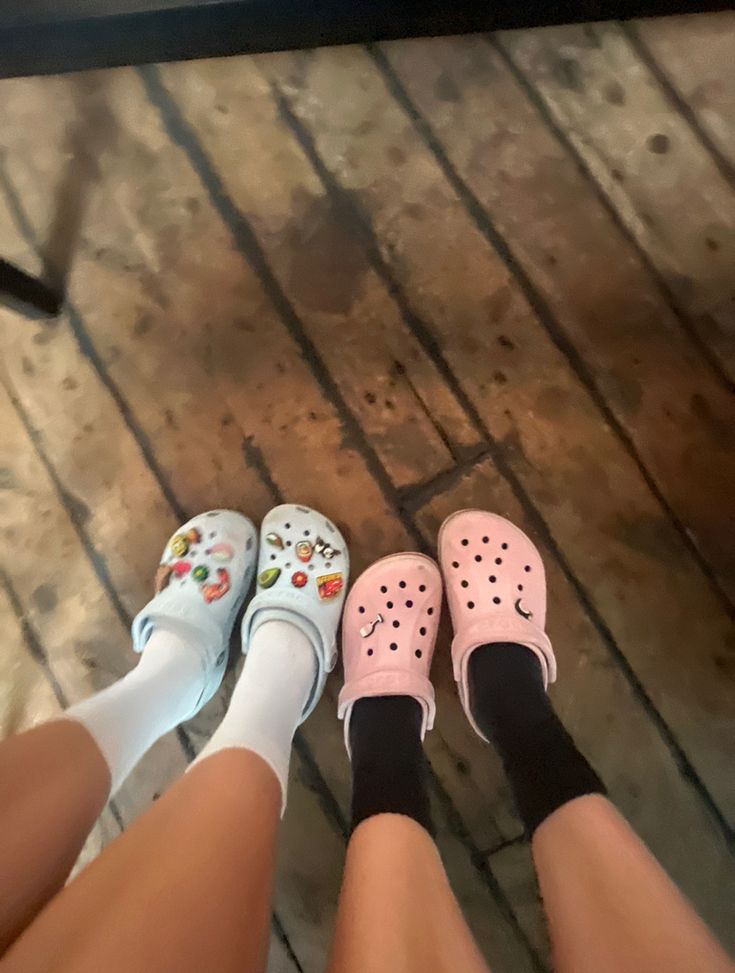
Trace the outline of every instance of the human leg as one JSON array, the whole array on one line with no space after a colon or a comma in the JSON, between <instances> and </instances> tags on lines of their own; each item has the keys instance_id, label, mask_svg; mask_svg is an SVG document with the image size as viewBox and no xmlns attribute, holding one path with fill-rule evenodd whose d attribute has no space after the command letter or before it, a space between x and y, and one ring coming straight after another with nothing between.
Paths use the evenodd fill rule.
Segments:
<instances>
[{"instance_id":1,"label":"human leg","mask_svg":"<svg viewBox=\"0 0 735 973\"><path fill-rule=\"evenodd\" d=\"M346 723L346 740L352 763L353 783L352 836L349 843L330 966L331 973L368 973L389 970L421 973L456 970L485 973L487 969L457 905L433 840L427 785L428 775L422 744L423 734L433 721L434 697L428 677L440 612L441 582L433 562L417 554L388 557L369 568L357 581L349 597L343 622L343 650L346 684L340 696L340 713Z\"/></svg>"},{"instance_id":2,"label":"human leg","mask_svg":"<svg viewBox=\"0 0 735 973\"><path fill-rule=\"evenodd\" d=\"M66 880L86 837L108 797L154 741L183 720L193 716L218 687L225 667L226 649L237 612L247 589L255 562L253 526L246 518L231 512L217 511L196 517L177 532L164 550L162 570L167 582L135 621L134 645L142 654L139 664L121 680L67 710L60 718L0 743L0 833L6 837L0 848L0 955ZM216 561L209 553L217 543L217 554L227 553L229 587L216 602L206 602L200 583L192 584L190 561L181 561L184 543L188 557L209 573ZM188 572L177 566L188 563ZM210 546L203 546L205 532Z\"/></svg>"},{"instance_id":3,"label":"human leg","mask_svg":"<svg viewBox=\"0 0 735 973\"><path fill-rule=\"evenodd\" d=\"M253 751L229 747L199 762L47 905L0 961L1 973L53 973L57 971L125 973L130 970L196 972L203 970L255 972L264 968L268 936L271 879L275 840L282 798L278 780L269 765Z\"/></svg>"},{"instance_id":4,"label":"human leg","mask_svg":"<svg viewBox=\"0 0 735 973\"><path fill-rule=\"evenodd\" d=\"M543 565L535 547L521 531L501 518L479 511L464 511L452 516L441 531L440 555L455 632L453 660L461 697L471 722L479 734L497 747L513 790L519 812L531 839L533 855L548 921L556 969L563 973L591 970L620 973L665 969L681 973L694 970L733 971L733 966L695 912L606 797L603 784L558 719L546 695L546 685L556 674L551 644L543 631L546 604Z\"/></svg>"}]
</instances>

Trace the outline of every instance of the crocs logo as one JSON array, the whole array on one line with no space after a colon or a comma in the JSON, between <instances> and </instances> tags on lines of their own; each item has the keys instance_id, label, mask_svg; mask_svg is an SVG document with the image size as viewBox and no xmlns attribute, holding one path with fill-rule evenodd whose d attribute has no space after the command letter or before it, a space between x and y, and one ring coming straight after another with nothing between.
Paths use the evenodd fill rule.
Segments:
<instances>
[{"instance_id":1,"label":"crocs logo","mask_svg":"<svg viewBox=\"0 0 735 973\"><path fill-rule=\"evenodd\" d=\"M526 611L522 606L522 599L518 598L515 602L514 606L516 611L520 615L525 619L530 619L533 615L533 611Z\"/></svg>"},{"instance_id":2,"label":"crocs logo","mask_svg":"<svg viewBox=\"0 0 735 973\"><path fill-rule=\"evenodd\" d=\"M371 622L361 627L359 631L362 638L368 638L373 634L378 624L383 623L384 619L382 614L378 613L377 617Z\"/></svg>"}]
</instances>

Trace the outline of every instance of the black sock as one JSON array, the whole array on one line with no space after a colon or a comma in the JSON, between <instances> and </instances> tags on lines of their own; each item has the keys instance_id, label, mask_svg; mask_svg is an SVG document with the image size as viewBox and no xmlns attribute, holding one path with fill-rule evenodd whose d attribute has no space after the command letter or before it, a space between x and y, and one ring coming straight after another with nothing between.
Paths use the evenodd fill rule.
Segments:
<instances>
[{"instance_id":1,"label":"black sock","mask_svg":"<svg viewBox=\"0 0 735 973\"><path fill-rule=\"evenodd\" d=\"M497 746L513 790L519 812L530 837L542 821L560 806L579 796L591 793L605 793L604 785L585 758L579 751L553 710L544 688L540 662L530 649L509 642L481 646L471 653L468 665L470 703L473 715L482 732Z\"/></svg>"},{"instance_id":2,"label":"black sock","mask_svg":"<svg viewBox=\"0 0 735 973\"><path fill-rule=\"evenodd\" d=\"M357 700L351 714L349 734L352 757L353 789L352 814L352 831L368 817L382 813L402 814L412 818L433 835L427 788L427 769L421 738L422 708L416 699L406 696L384 696Z\"/></svg>"}]
</instances>

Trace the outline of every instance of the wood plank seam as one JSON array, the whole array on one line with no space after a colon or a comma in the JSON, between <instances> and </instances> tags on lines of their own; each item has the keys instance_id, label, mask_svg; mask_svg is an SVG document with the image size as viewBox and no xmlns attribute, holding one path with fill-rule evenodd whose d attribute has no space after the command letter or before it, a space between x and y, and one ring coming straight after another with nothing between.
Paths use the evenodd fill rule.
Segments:
<instances>
[{"instance_id":1,"label":"wood plank seam","mask_svg":"<svg viewBox=\"0 0 735 973\"><path fill-rule=\"evenodd\" d=\"M272 928L277 938L284 947L290 959L299 973L304 973L304 969L297 956L294 950L283 925L277 913L274 911L272 915Z\"/></svg>"},{"instance_id":2,"label":"wood plank seam","mask_svg":"<svg viewBox=\"0 0 735 973\"><path fill-rule=\"evenodd\" d=\"M723 177L735 189L735 168L701 125L695 113L669 77L637 30L635 22L619 21L618 25L640 59L653 76L674 108L684 119L702 146L709 155Z\"/></svg>"},{"instance_id":3,"label":"wood plank seam","mask_svg":"<svg viewBox=\"0 0 735 973\"><path fill-rule=\"evenodd\" d=\"M348 408L310 339L304 333L303 337L307 345L304 357L327 399L332 403L339 416L347 423L350 432L355 429L355 441L365 445L356 447L365 460L369 471L375 477L364 451L373 456L378 475L388 486L389 494L386 498L421 550L427 550L427 545L415 524L401 509L396 490L379 460L366 440L361 428ZM535 967L540 970L545 969L520 923L505 893L486 862L481 859L480 851L463 825L456 834L474 868L495 899L499 909L510 924L529 954ZM118 406L122 403L121 414L129 430L138 443L138 425L127 402L107 372L85 328L80 314L74 310L76 325L75 336L82 352L88 359ZM322 787L320 799L324 810L337 805L313 758L311 767L316 770ZM462 820L449 795L434 777L436 792L443 806L450 808L452 821ZM295 320L298 330L289 332L302 348L299 338L302 328L299 320L284 293L283 300L273 304L279 312L284 306ZM256 274L261 265L265 268L273 285L280 291L280 287L263 257L256 264ZM195 751L181 727L178 732L183 735L182 746L191 759ZM23 221L28 233L28 242L37 252L40 247L27 221ZM150 466L145 451L141 449L141 455L158 482L158 463ZM238 222L245 222L229 199L228 206L237 216ZM273 479L269 474L267 483L275 487ZM338 820L331 816L332 825L338 826ZM260 248L253 234L253 239L259 255ZM204 162L208 164L203 151L199 148ZM320 376L324 376L325 384L321 385ZM201 183L208 188L204 178ZM220 192L226 195L221 187Z\"/></svg>"},{"instance_id":4,"label":"wood plank seam","mask_svg":"<svg viewBox=\"0 0 735 973\"><path fill-rule=\"evenodd\" d=\"M721 384L729 391L735 391L735 385L716 355L703 339L693 325L689 315L649 255L623 219L610 199L571 140L567 137L549 110L543 98L496 35L487 35L484 39L503 61L550 132L572 159L599 202L636 255L652 280L663 300L684 333Z\"/></svg>"},{"instance_id":5,"label":"wood plank seam","mask_svg":"<svg viewBox=\"0 0 735 973\"><path fill-rule=\"evenodd\" d=\"M568 337L548 304L491 220L490 216L454 167L429 123L413 102L382 51L369 45L367 50L384 79L390 92L414 125L423 142L433 155L476 227L512 273L531 308L556 347L568 361L572 370L588 393L599 412L615 433L643 478L648 488L673 525L730 617L735 619L735 606L722 586L714 571L678 516L664 496L642 459L634 443L608 404L579 352ZM584 169L584 163L560 132L559 139ZM456 378L450 387L467 410L466 396L461 399ZM507 59L501 48L501 55L516 76L518 71ZM730 388L731 384L726 376L718 375ZM431 354L435 342L425 349ZM529 87L524 78L523 87Z\"/></svg>"},{"instance_id":6,"label":"wood plank seam","mask_svg":"<svg viewBox=\"0 0 735 973\"><path fill-rule=\"evenodd\" d=\"M417 539L420 550L427 551L427 545L408 512L401 507L399 495L328 371L311 340L305 335L300 320L270 268L252 229L229 196L198 138L161 82L154 68L147 67L138 70L170 136L187 153L205 188L212 193L211 201L233 233L246 231L244 239L257 261L251 264L256 273L266 272L270 295L275 287L276 309L289 315L285 323L302 348L302 352L321 388L349 430L356 428L356 437L350 441L362 452L370 472L378 471L377 483L411 536ZM683 777L697 792L728 841L735 849L735 835L690 761L676 736L655 706L615 639L607 624L595 607L589 594L568 564L543 517L527 495L517 476L506 461L500 446L491 436L477 411L444 358L434 337L428 332L426 350L433 358L438 369L472 422L488 443L488 451L499 472L508 483L526 514L549 546L599 635L626 676L634 692L666 742Z\"/></svg>"}]
</instances>

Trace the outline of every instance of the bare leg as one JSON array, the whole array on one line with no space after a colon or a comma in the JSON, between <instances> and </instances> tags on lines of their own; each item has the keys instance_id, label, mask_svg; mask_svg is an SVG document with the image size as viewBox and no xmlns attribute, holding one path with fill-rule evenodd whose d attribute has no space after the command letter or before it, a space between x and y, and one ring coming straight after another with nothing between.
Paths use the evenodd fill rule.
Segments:
<instances>
[{"instance_id":1,"label":"bare leg","mask_svg":"<svg viewBox=\"0 0 735 973\"><path fill-rule=\"evenodd\" d=\"M110 787L110 774L106 761L86 729L73 721L57 720L10 738L0 744L0 851L0 955L52 896L63 886L88 834L106 802Z\"/></svg>"},{"instance_id":2,"label":"bare leg","mask_svg":"<svg viewBox=\"0 0 735 973\"><path fill-rule=\"evenodd\" d=\"M565 804L548 817L534 832L532 847L553 947L555 969L563 973L589 973L638 973L663 969L670 973L732 973L735 967L703 923L617 810L601 795L587 795Z\"/></svg>"},{"instance_id":3,"label":"bare leg","mask_svg":"<svg viewBox=\"0 0 735 973\"><path fill-rule=\"evenodd\" d=\"M356 830L349 844L329 971L333 973L381 973L388 970L406 973L433 973L462 971L466 973L489 973L451 891L437 850L428 832L412 819L398 814L382 814L366 819Z\"/></svg>"},{"instance_id":4,"label":"bare leg","mask_svg":"<svg viewBox=\"0 0 735 973\"><path fill-rule=\"evenodd\" d=\"M1 973L53 973L57 971L124 973L133 970L182 973L207 971L248 973L264 969L267 953L274 847L281 804L281 787L272 769L255 753L240 748L223 750L198 763L50 903L0 961Z\"/></svg>"}]
</instances>

